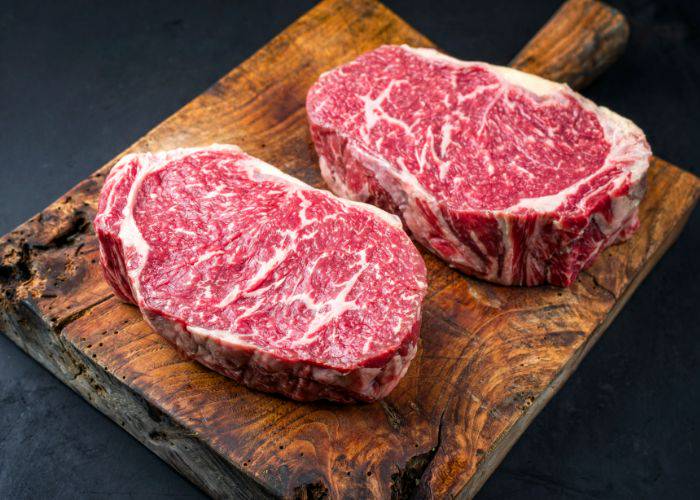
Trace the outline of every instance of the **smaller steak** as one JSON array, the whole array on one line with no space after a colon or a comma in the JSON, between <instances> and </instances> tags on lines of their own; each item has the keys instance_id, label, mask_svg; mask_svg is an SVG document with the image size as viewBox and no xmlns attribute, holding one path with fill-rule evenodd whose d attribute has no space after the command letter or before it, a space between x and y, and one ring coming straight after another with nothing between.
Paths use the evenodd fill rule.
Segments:
<instances>
[{"instance_id":1,"label":"smaller steak","mask_svg":"<svg viewBox=\"0 0 700 500\"><path fill-rule=\"evenodd\" d=\"M405 46L383 46L321 76L307 94L307 112L324 179L337 195L371 203L401 216L406 227L419 242L454 267L476 277L506 285L570 284L602 249L629 236L638 226L638 204L644 192L650 152L643 133L632 122L590 101L563 85L505 67L461 61L428 49L416 49Z\"/></svg>"},{"instance_id":2,"label":"smaller steak","mask_svg":"<svg viewBox=\"0 0 700 500\"><path fill-rule=\"evenodd\" d=\"M105 277L121 299L138 305L149 324L189 357L252 388L279 393L296 400L372 401L387 395L402 378L416 352L420 325L420 305L426 290L426 269L418 252L402 229L398 218L369 205L339 199L328 192L312 188L232 146L215 146L125 156L112 170L102 190L95 225Z\"/></svg>"}]
</instances>

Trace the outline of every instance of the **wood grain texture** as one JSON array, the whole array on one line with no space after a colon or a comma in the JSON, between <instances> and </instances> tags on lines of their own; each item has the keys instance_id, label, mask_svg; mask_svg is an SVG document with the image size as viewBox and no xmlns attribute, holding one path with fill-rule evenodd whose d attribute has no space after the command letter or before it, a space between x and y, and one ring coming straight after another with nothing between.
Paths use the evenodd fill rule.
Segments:
<instances>
[{"instance_id":1,"label":"wood grain texture","mask_svg":"<svg viewBox=\"0 0 700 500\"><path fill-rule=\"evenodd\" d=\"M616 60L625 49L629 35L629 26L624 16L617 10L595 0L577 0L564 3L543 29L539 31L511 62L512 67L553 80L566 83L575 88L580 88L590 83Z\"/></svg>"},{"instance_id":2,"label":"wood grain texture","mask_svg":"<svg viewBox=\"0 0 700 500\"><path fill-rule=\"evenodd\" d=\"M97 244L90 226L102 180L116 159L69 191L66 195L1 240L0 286L2 290L1 330L49 370L212 496L241 498L265 496L342 497L473 496L541 408L562 385L658 259L679 234L700 193L699 179L659 159L652 160L648 193L641 206L642 229L629 241L606 250L570 288L507 288L467 278L423 252L429 272L430 290L425 302L421 347L405 379L386 400L370 405L301 404L246 389L178 355L170 345L143 322L137 309L115 300L100 273ZM128 151L147 151L220 142L233 143L311 184L322 186L303 110L306 91L321 72L384 43L433 44L380 4L370 1L325 0L203 94L142 138ZM580 41L620 25L619 18L606 7L588 0L574 0L566 5L516 60L518 67L576 84L586 81L575 75L593 73L585 58L611 59L596 52L617 53L618 44L602 44L582 59L578 47L589 47ZM590 10L610 14L579 17L574 35L552 55L545 40L558 41L559 26L571 26L571 17Z\"/></svg>"}]
</instances>

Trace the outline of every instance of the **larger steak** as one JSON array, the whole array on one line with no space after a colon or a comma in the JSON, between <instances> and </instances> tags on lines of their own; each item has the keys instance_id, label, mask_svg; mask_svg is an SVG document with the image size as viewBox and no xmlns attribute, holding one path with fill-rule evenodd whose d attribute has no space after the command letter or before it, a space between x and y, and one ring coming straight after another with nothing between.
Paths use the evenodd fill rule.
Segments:
<instances>
[{"instance_id":1,"label":"larger steak","mask_svg":"<svg viewBox=\"0 0 700 500\"><path fill-rule=\"evenodd\" d=\"M217 145L212 147L125 156L112 170L102 190L95 224L105 276L119 297L138 305L149 324L188 356L254 389L280 393L297 400L371 401L386 395L405 373L417 349L421 302L426 290L425 265L397 218L372 206L340 199L327 192L312 188L232 146Z\"/></svg>"},{"instance_id":2,"label":"larger steak","mask_svg":"<svg viewBox=\"0 0 700 500\"><path fill-rule=\"evenodd\" d=\"M486 280L509 285L570 284L603 248L627 237L638 227L637 208L644 191L650 150L642 132L632 122L588 100L564 86L508 68L458 60L429 49L416 49L405 46L383 46L321 76L308 93L307 110L312 134L324 178L335 193L351 199L369 202L399 215L414 238L451 265Z\"/></svg>"}]
</instances>

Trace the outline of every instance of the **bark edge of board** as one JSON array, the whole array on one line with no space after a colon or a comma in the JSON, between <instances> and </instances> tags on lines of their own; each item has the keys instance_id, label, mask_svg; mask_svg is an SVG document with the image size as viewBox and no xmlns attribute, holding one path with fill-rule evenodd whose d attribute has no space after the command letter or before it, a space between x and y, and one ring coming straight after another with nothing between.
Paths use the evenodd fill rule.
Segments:
<instances>
[{"instance_id":1,"label":"bark edge of board","mask_svg":"<svg viewBox=\"0 0 700 500\"><path fill-rule=\"evenodd\" d=\"M650 193L642 208L643 230L629 243L610 248L570 290L538 289L536 297L467 279L425 254L433 285L426 300L423 344L407 379L387 401L344 409L327 404L301 405L270 396L255 394L179 357L162 338L147 328L134 308L122 304L111 295L96 263L97 248L90 227L100 186L112 161L42 212L2 238L0 274L2 330L20 347L193 482L215 497L278 495L312 498L325 493L352 495L473 495L542 407L560 387L656 261L677 237L700 194L698 178L655 158L650 174ZM231 141L311 184L320 184L303 117L304 92L317 73L381 43L431 44L382 5L371 1L326 0L203 94L138 141L129 151L144 151ZM305 58L303 51L319 46L318 40L331 41L319 58ZM271 75L266 81L254 69L269 68ZM574 0L573 6L602 5L585 0ZM218 109L235 94L237 105ZM280 57L287 65L274 64Z\"/></svg>"}]
</instances>

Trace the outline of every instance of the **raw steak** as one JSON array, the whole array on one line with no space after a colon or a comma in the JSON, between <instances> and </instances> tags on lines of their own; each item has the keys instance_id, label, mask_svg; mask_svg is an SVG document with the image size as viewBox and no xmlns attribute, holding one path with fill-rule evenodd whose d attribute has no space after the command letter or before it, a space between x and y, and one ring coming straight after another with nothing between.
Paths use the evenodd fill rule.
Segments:
<instances>
[{"instance_id":1,"label":"raw steak","mask_svg":"<svg viewBox=\"0 0 700 500\"><path fill-rule=\"evenodd\" d=\"M638 226L637 208L644 191L650 150L641 130L628 120L580 96L565 86L508 68L454 59L430 49L417 49L404 46L383 46L321 76L307 94L307 112L324 179L335 193L350 199L368 202L401 216L413 237L452 266L479 278L507 285L570 284L603 248L630 236Z\"/></svg>"},{"instance_id":2,"label":"raw steak","mask_svg":"<svg viewBox=\"0 0 700 500\"><path fill-rule=\"evenodd\" d=\"M232 146L216 145L209 147L125 156L112 170L103 188L95 221L104 273L118 297L138 305L149 324L189 357L252 388L279 393L297 400L371 401L389 394L404 374L416 352L420 321L420 305L426 290L425 265L396 217L371 206L337 198L328 192L312 188Z\"/></svg>"}]
</instances>

